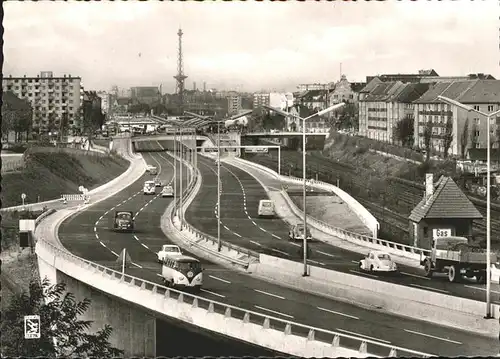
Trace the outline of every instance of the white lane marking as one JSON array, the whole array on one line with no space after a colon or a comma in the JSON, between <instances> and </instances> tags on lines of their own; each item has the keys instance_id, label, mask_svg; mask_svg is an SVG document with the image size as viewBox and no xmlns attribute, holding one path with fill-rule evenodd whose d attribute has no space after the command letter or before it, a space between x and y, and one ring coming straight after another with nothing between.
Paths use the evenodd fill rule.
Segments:
<instances>
[{"instance_id":1,"label":"white lane marking","mask_svg":"<svg viewBox=\"0 0 500 359\"><path fill-rule=\"evenodd\" d=\"M337 328L336 330L342 332L344 332L351 335L356 336L362 337L373 340L389 344L392 342L376 338L362 334L361 334L354 332L349 331L342 329Z\"/></svg>"},{"instance_id":2,"label":"white lane marking","mask_svg":"<svg viewBox=\"0 0 500 359\"><path fill-rule=\"evenodd\" d=\"M406 332L414 334L432 338L456 344L462 344L464 343L460 342L444 338L423 333L406 329L404 329Z\"/></svg>"},{"instance_id":3,"label":"white lane marking","mask_svg":"<svg viewBox=\"0 0 500 359\"><path fill-rule=\"evenodd\" d=\"M435 291L443 293L451 293L448 291L442 290L430 287L418 285L416 284L409 284L412 286L424 289L426 290Z\"/></svg>"},{"instance_id":4,"label":"white lane marking","mask_svg":"<svg viewBox=\"0 0 500 359\"><path fill-rule=\"evenodd\" d=\"M354 270L348 270L353 273L358 274L369 276L374 278L378 278L378 276L371 274L358 271Z\"/></svg>"},{"instance_id":5,"label":"white lane marking","mask_svg":"<svg viewBox=\"0 0 500 359\"><path fill-rule=\"evenodd\" d=\"M296 247L300 247L302 246L296 243L290 242L290 244L296 246Z\"/></svg>"},{"instance_id":6,"label":"white lane marking","mask_svg":"<svg viewBox=\"0 0 500 359\"><path fill-rule=\"evenodd\" d=\"M256 225L255 221L252 220L252 223L257 226L257 223Z\"/></svg>"},{"instance_id":7,"label":"white lane marking","mask_svg":"<svg viewBox=\"0 0 500 359\"><path fill-rule=\"evenodd\" d=\"M143 243L140 243L141 245L147 249L149 249L149 247Z\"/></svg>"},{"instance_id":8,"label":"white lane marking","mask_svg":"<svg viewBox=\"0 0 500 359\"><path fill-rule=\"evenodd\" d=\"M230 231L230 229L225 225L222 226L227 230Z\"/></svg>"},{"instance_id":9,"label":"white lane marking","mask_svg":"<svg viewBox=\"0 0 500 359\"><path fill-rule=\"evenodd\" d=\"M156 275L162 278L164 277L161 275L162 274L157 273L156 274Z\"/></svg>"},{"instance_id":10,"label":"white lane marking","mask_svg":"<svg viewBox=\"0 0 500 359\"><path fill-rule=\"evenodd\" d=\"M271 235L276 238L281 240L281 237L278 236L274 234Z\"/></svg>"},{"instance_id":11,"label":"white lane marking","mask_svg":"<svg viewBox=\"0 0 500 359\"><path fill-rule=\"evenodd\" d=\"M255 308L266 311L276 314L281 315L286 317L291 318L293 319L294 317L290 315L286 314L276 311L269 309L256 305L254 305Z\"/></svg>"},{"instance_id":12,"label":"white lane marking","mask_svg":"<svg viewBox=\"0 0 500 359\"><path fill-rule=\"evenodd\" d=\"M326 256L333 257L331 258L335 258L338 256L334 255L321 251L317 250L315 251Z\"/></svg>"},{"instance_id":13,"label":"white lane marking","mask_svg":"<svg viewBox=\"0 0 500 359\"><path fill-rule=\"evenodd\" d=\"M486 291L486 289L481 287L472 286L468 285L464 285L464 287L471 288L471 289L475 289L479 290ZM491 290L489 291L496 294L500 294L500 292L498 291Z\"/></svg>"},{"instance_id":14,"label":"white lane marking","mask_svg":"<svg viewBox=\"0 0 500 359\"><path fill-rule=\"evenodd\" d=\"M105 244L104 243L100 241L100 243L103 247L107 248Z\"/></svg>"},{"instance_id":15,"label":"white lane marking","mask_svg":"<svg viewBox=\"0 0 500 359\"><path fill-rule=\"evenodd\" d=\"M357 264L359 264L359 261L355 261L353 260L350 262Z\"/></svg>"},{"instance_id":16,"label":"white lane marking","mask_svg":"<svg viewBox=\"0 0 500 359\"><path fill-rule=\"evenodd\" d=\"M269 232L261 227L258 228L264 232L268 233Z\"/></svg>"},{"instance_id":17,"label":"white lane marking","mask_svg":"<svg viewBox=\"0 0 500 359\"><path fill-rule=\"evenodd\" d=\"M359 320L359 317L354 316L346 314L339 312L338 312L328 309L320 307L317 307L317 309L331 313L338 315L339 315L354 319Z\"/></svg>"},{"instance_id":18,"label":"white lane marking","mask_svg":"<svg viewBox=\"0 0 500 359\"><path fill-rule=\"evenodd\" d=\"M136 239L136 240L140 242L139 238L135 235L132 236Z\"/></svg>"},{"instance_id":19,"label":"white lane marking","mask_svg":"<svg viewBox=\"0 0 500 359\"><path fill-rule=\"evenodd\" d=\"M324 267L325 263L324 263L313 260L308 259L309 262L321 265L323 265Z\"/></svg>"},{"instance_id":20,"label":"white lane marking","mask_svg":"<svg viewBox=\"0 0 500 359\"><path fill-rule=\"evenodd\" d=\"M119 257L119 255L115 252L112 250L111 251L115 256Z\"/></svg>"},{"instance_id":21,"label":"white lane marking","mask_svg":"<svg viewBox=\"0 0 500 359\"><path fill-rule=\"evenodd\" d=\"M401 274L414 277L421 279L429 280L432 279L424 276L422 276L418 275L404 272L400 272Z\"/></svg>"},{"instance_id":22,"label":"white lane marking","mask_svg":"<svg viewBox=\"0 0 500 359\"><path fill-rule=\"evenodd\" d=\"M241 238L242 238L242 236L235 232L232 233Z\"/></svg>"},{"instance_id":23,"label":"white lane marking","mask_svg":"<svg viewBox=\"0 0 500 359\"><path fill-rule=\"evenodd\" d=\"M250 215L247 214L247 216L250 220L251 219Z\"/></svg>"},{"instance_id":24,"label":"white lane marking","mask_svg":"<svg viewBox=\"0 0 500 359\"><path fill-rule=\"evenodd\" d=\"M202 291L213 295L216 296L223 298L225 298L225 296L211 291L204 289L199 289Z\"/></svg>"},{"instance_id":25,"label":"white lane marking","mask_svg":"<svg viewBox=\"0 0 500 359\"><path fill-rule=\"evenodd\" d=\"M256 289L253 290L259 293L274 297L281 299L286 299L283 297L278 295L263 291Z\"/></svg>"},{"instance_id":26,"label":"white lane marking","mask_svg":"<svg viewBox=\"0 0 500 359\"><path fill-rule=\"evenodd\" d=\"M284 255L289 256L289 254L287 253L273 248L272 251L274 251L280 253Z\"/></svg>"},{"instance_id":27,"label":"white lane marking","mask_svg":"<svg viewBox=\"0 0 500 359\"><path fill-rule=\"evenodd\" d=\"M143 267L142 266L137 264L133 262L132 263L133 265L137 267L142 269Z\"/></svg>"},{"instance_id":28,"label":"white lane marking","mask_svg":"<svg viewBox=\"0 0 500 359\"><path fill-rule=\"evenodd\" d=\"M260 243L250 240L250 242L256 245L261 246L262 246Z\"/></svg>"},{"instance_id":29,"label":"white lane marking","mask_svg":"<svg viewBox=\"0 0 500 359\"><path fill-rule=\"evenodd\" d=\"M221 278L215 276L209 275L209 277L222 282L229 284L231 284L231 282Z\"/></svg>"}]
</instances>

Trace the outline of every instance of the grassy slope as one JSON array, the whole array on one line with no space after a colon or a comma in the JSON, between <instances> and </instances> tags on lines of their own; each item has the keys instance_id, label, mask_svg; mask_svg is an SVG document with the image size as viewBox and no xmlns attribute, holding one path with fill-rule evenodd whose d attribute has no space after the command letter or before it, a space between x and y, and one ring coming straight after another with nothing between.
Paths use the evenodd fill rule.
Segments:
<instances>
[{"instance_id":1,"label":"grassy slope","mask_svg":"<svg viewBox=\"0 0 500 359\"><path fill-rule=\"evenodd\" d=\"M38 197L43 201L59 198L61 194L79 193L78 188L81 184L90 190L109 181L123 173L128 167L129 163L125 159L115 156L101 157L90 155L72 155L64 153L33 153L28 156L25 169L18 173L7 174L2 177L2 189L1 198L3 207L21 205L20 193L26 193L26 203L36 202Z\"/></svg>"}]
</instances>

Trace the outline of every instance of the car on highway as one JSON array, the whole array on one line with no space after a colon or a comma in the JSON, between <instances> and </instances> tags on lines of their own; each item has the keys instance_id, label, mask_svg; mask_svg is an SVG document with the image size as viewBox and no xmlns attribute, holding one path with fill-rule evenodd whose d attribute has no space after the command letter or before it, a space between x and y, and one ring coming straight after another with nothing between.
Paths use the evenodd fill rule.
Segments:
<instances>
[{"instance_id":1,"label":"car on highway","mask_svg":"<svg viewBox=\"0 0 500 359\"><path fill-rule=\"evenodd\" d=\"M174 192L172 186L168 185L163 187L161 194L162 197L172 197L174 196Z\"/></svg>"},{"instance_id":2,"label":"car on highway","mask_svg":"<svg viewBox=\"0 0 500 359\"><path fill-rule=\"evenodd\" d=\"M259 201L258 212L258 216L261 217L275 217L274 202L270 200L264 200L264 199Z\"/></svg>"},{"instance_id":3,"label":"car on highway","mask_svg":"<svg viewBox=\"0 0 500 359\"><path fill-rule=\"evenodd\" d=\"M161 263L169 256L175 256L182 255L182 252L179 246L167 244L168 245L163 245L161 249L157 254L158 262Z\"/></svg>"},{"instance_id":4,"label":"car on highway","mask_svg":"<svg viewBox=\"0 0 500 359\"><path fill-rule=\"evenodd\" d=\"M360 260L359 265L360 270L374 272L385 272L394 273L398 272L397 264L393 261L391 257L387 252L381 251L370 251L364 259Z\"/></svg>"},{"instance_id":5,"label":"car on highway","mask_svg":"<svg viewBox=\"0 0 500 359\"><path fill-rule=\"evenodd\" d=\"M201 263L195 258L183 255L178 255L176 256L167 256L162 263L162 268L161 275L166 286L174 288L193 289L197 292L201 290L203 279L203 269Z\"/></svg>"},{"instance_id":6,"label":"car on highway","mask_svg":"<svg viewBox=\"0 0 500 359\"><path fill-rule=\"evenodd\" d=\"M155 186L158 187L162 187L163 184L162 183L160 179L155 179L154 182Z\"/></svg>"},{"instance_id":7,"label":"car on highway","mask_svg":"<svg viewBox=\"0 0 500 359\"><path fill-rule=\"evenodd\" d=\"M157 175L158 173L158 171L156 167L152 166L150 166L149 169L149 173L152 175Z\"/></svg>"},{"instance_id":8,"label":"car on highway","mask_svg":"<svg viewBox=\"0 0 500 359\"><path fill-rule=\"evenodd\" d=\"M133 231L134 229L134 225L133 212L129 211L117 211L116 210L114 219L113 226L114 231Z\"/></svg>"},{"instance_id":9,"label":"car on highway","mask_svg":"<svg viewBox=\"0 0 500 359\"><path fill-rule=\"evenodd\" d=\"M155 182L153 181L146 181L144 182L143 191L144 195L153 195L156 193L155 188Z\"/></svg>"},{"instance_id":10,"label":"car on highway","mask_svg":"<svg viewBox=\"0 0 500 359\"><path fill-rule=\"evenodd\" d=\"M288 238L292 241L300 240L304 240L304 227L303 223L299 223L299 224L294 225L290 228ZM311 233L307 227L306 234L306 240L308 241L312 241L312 237Z\"/></svg>"}]
</instances>

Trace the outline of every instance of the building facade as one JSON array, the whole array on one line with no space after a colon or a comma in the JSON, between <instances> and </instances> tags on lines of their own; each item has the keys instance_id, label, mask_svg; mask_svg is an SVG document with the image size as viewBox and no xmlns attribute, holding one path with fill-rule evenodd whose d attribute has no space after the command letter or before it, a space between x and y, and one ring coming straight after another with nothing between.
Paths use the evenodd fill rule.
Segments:
<instances>
[{"instance_id":1,"label":"building facade","mask_svg":"<svg viewBox=\"0 0 500 359\"><path fill-rule=\"evenodd\" d=\"M253 96L253 109L256 109L264 105L270 106L270 94L268 93L254 93Z\"/></svg>"},{"instance_id":2,"label":"building facade","mask_svg":"<svg viewBox=\"0 0 500 359\"><path fill-rule=\"evenodd\" d=\"M150 87L130 87L130 98L132 99L132 103L135 104L141 103L151 105L157 103L161 103L161 95L160 91L158 87L154 87L148 86Z\"/></svg>"},{"instance_id":3,"label":"building facade","mask_svg":"<svg viewBox=\"0 0 500 359\"><path fill-rule=\"evenodd\" d=\"M342 75L340 81L335 84L335 88L333 90L329 95L329 106L342 102L351 102L356 103L359 99L359 94L362 88L364 88L366 84L364 83L349 82L344 74Z\"/></svg>"},{"instance_id":4,"label":"building facade","mask_svg":"<svg viewBox=\"0 0 500 359\"><path fill-rule=\"evenodd\" d=\"M103 113L105 114L109 114L111 109L111 95L104 91L100 91L96 93L101 99L101 108Z\"/></svg>"},{"instance_id":5,"label":"building facade","mask_svg":"<svg viewBox=\"0 0 500 359\"><path fill-rule=\"evenodd\" d=\"M241 111L242 107L242 97L236 92L230 92L227 94L228 110L228 115L230 116L238 114Z\"/></svg>"},{"instance_id":6,"label":"building facade","mask_svg":"<svg viewBox=\"0 0 500 359\"><path fill-rule=\"evenodd\" d=\"M414 119L414 106L413 101L419 98L429 89L430 84L414 83L404 83L397 81L378 84L364 99L359 101L359 129L360 135L377 140L390 143L394 143L398 140L395 135L395 129L399 121L406 119Z\"/></svg>"},{"instance_id":7,"label":"building facade","mask_svg":"<svg viewBox=\"0 0 500 359\"><path fill-rule=\"evenodd\" d=\"M71 75L64 75L61 77L55 77L51 71L45 71L34 77L13 77L11 76L2 78L2 87L3 91L11 91L20 98L28 100L33 109L32 130L37 133L43 133L57 130L63 121L67 122L70 132L76 132L82 128L81 110L81 102L83 95L83 85L80 77L75 77Z\"/></svg>"},{"instance_id":8,"label":"building facade","mask_svg":"<svg viewBox=\"0 0 500 359\"><path fill-rule=\"evenodd\" d=\"M424 130L429 122L432 128L431 147L432 151L442 154L444 150L445 135L447 123L451 121L452 133L452 142L447 154L464 156L469 148L487 148L487 119L474 112L469 112L460 108L444 103L436 98L440 95L465 104L486 113L490 113L500 109L500 80L469 80L467 81L439 82L430 87L428 91L415 101L414 147L425 148ZM496 116L490 123L490 140L493 148L498 148L500 140L500 116Z\"/></svg>"},{"instance_id":9,"label":"building facade","mask_svg":"<svg viewBox=\"0 0 500 359\"><path fill-rule=\"evenodd\" d=\"M301 84L297 86L298 92L321 90L325 91L325 90L334 88L335 84L332 82L333 83L323 84L319 83L307 84Z\"/></svg>"}]
</instances>

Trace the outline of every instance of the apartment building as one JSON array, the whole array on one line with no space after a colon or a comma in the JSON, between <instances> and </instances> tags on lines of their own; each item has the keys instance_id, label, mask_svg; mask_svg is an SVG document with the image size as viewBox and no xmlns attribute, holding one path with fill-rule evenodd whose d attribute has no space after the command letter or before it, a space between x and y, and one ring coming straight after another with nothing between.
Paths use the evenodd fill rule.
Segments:
<instances>
[{"instance_id":1,"label":"apartment building","mask_svg":"<svg viewBox=\"0 0 500 359\"><path fill-rule=\"evenodd\" d=\"M97 94L101 99L101 108L103 113L108 114L110 113L111 107L111 95L108 93L104 91L98 91Z\"/></svg>"},{"instance_id":2,"label":"apartment building","mask_svg":"<svg viewBox=\"0 0 500 359\"><path fill-rule=\"evenodd\" d=\"M227 94L228 110L228 115L230 116L238 114L241 111L242 107L242 98L238 93L233 91L234 92L230 92Z\"/></svg>"},{"instance_id":3,"label":"apartment building","mask_svg":"<svg viewBox=\"0 0 500 359\"><path fill-rule=\"evenodd\" d=\"M61 77L55 77L52 71L43 71L35 77L27 77L29 76L17 77L10 76L2 78L2 87L3 91L11 91L18 97L29 101L33 109L33 123L32 127L34 132L42 133L57 130L60 126L62 120L66 117L70 133L77 132L82 129L82 113L81 104L83 96L83 85L80 77L75 77L71 75L64 75Z\"/></svg>"},{"instance_id":4,"label":"apartment building","mask_svg":"<svg viewBox=\"0 0 500 359\"><path fill-rule=\"evenodd\" d=\"M413 101L417 99L425 93L431 85L418 83L404 83L400 81L391 81L377 84L362 100L359 100L359 129L360 135L377 140L392 143L395 141L394 134L394 130L398 122L405 118L414 118L414 106Z\"/></svg>"},{"instance_id":5,"label":"apartment building","mask_svg":"<svg viewBox=\"0 0 500 359\"><path fill-rule=\"evenodd\" d=\"M270 93L254 93L253 96L253 108L256 109L264 105L270 106Z\"/></svg>"},{"instance_id":6,"label":"apartment building","mask_svg":"<svg viewBox=\"0 0 500 359\"><path fill-rule=\"evenodd\" d=\"M446 125L449 119L452 124L452 130L453 140L448 153L454 155L466 155L468 148L487 148L487 119L474 112L468 112L455 106L444 103L436 98L440 95L462 103L489 114L500 109L500 80L479 80L440 82L433 85L418 99L413 102L415 107L414 142L415 147L425 148L424 139L424 130L427 123L432 122L432 131L431 144L433 152L443 153ZM491 145L495 148L499 148L500 136L500 115L490 122Z\"/></svg>"},{"instance_id":7,"label":"apartment building","mask_svg":"<svg viewBox=\"0 0 500 359\"><path fill-rule=\"evenodd\" d=\"M325 84L318 83L308 84L301 84L297 86L298 92L311 91L315 91L324 90L322 91L328 90L332 90L335 86L335 85L332 81L331 83Z\"/></svg>"}]
</instances>

